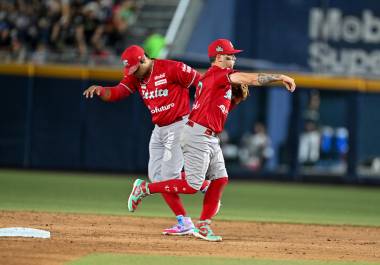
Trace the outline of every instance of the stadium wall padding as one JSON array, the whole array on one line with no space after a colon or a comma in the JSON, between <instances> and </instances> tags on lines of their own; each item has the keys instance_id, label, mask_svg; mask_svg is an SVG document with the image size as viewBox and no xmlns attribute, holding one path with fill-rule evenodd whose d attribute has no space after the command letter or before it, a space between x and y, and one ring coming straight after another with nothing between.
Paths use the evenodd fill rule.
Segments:
<instances>
[{"instance_id":1,"label":"stadium wall padding","mask_svg":"<svg viewBox=\"0 0 380 265\"><path fill-rule=\"evenodd\" d=\"M150 121L150 116L138 95L133 95L129 98L120 102L112 103L106 103L97 98L87 101L82 95L83 90L90 84L96 84L113 85L116 81L109 81L74 79L46 77L30 77L7 75L0 75L0 82L3 89L2 103L0 109L0 166L7 166L54 169L77 169L108 170L138 172L146 172L148 157L148 145L150 133L153 127Z\"/></svg>"},{"instance_id":2,"label":"stadium wall padding","mask_svg":"<svg viewBox=\"0 0 380 265\"><path fill-rule=\"evenodd\" d=\"M150 134L153 128L150 119L150 115L139 95L135 94L121 102L107 103L97 98L90 100L84 98L82 94L85 88L92 84L113 85L117 83L121 74L119 70L99 69L65 66L0 65L0 80L2 92L2 102L0 106L0 166L53 169L101 170L133 172L146 172L149 155L148 148ZM300 117L293 109L294 98L312 89L318 89L331 95L323 100L321 107L321 120L324 124L332 126L348 126L350 119L356 117L356 127L350 129L355 131L355 157L359 160L379 156L380 144L376 137L380 134L378 107L380 100L379 91L380 85L379 81L356 78L332 77L302 74L291 74L297 81L299 90L284 102L288 114L279 115L276 99L283 91L276 89L270 89L271 93L266 93L268 88L258 88L251 90L252 95L230 115L226 127L232 141L238 142L243 133L251 131L256 120L267 124L270 135L278 146L284 141L296 143L288 137L296 137L297 133L292 126L292 119ZM355 103L356 115L352 116L347 110L351 108ZM271 166L275 167L277 162L273 161Z\"/></svg>"}]
</instances>

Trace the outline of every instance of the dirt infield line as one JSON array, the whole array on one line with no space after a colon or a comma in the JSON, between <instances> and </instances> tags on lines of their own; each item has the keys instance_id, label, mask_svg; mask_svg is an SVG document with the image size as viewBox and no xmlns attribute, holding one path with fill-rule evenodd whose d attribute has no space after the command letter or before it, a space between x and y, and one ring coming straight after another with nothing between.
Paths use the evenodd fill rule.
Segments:
<instances>
[{"instance_id":1,"label":"dirt infield line","mask_svg":"<svg viewBox=\"0 0 380 265\"><path fill-rule=\"evenodd\" d=\"M125 216L88 215L57 213L0 211L0 227L12 227L19 226L45 229L51 231L52 239L0 238L0 264L16 265L48 265L61 264L92 253L152 254L180 256L206 256L240 258L249 258L283 260L308 260L380 262L380 227L332 226L268 223L223 221L215 220L213 226L215 232L223 236L223 243L211 243L190 237L172 237L160 235L162 229L172 224L172 219L164 218L148 218Z\"/></svg>"}]
</instances>

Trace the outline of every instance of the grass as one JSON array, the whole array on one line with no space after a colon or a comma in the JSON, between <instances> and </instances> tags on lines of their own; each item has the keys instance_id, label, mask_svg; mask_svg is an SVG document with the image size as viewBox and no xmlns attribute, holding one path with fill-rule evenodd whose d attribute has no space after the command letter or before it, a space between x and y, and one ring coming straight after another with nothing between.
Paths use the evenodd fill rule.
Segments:
<instances>
[{"instance_id":1,"label":"grass","mask_svg":"<svg viewBox=\"0 0 380 265\"><path fill-rule=\"evenodd\" d=\"M184 257L162 256L153 256L131 255L100 254L99 254L90 255L76 261L67 264L70 265L105 265L103 264L112 265L144 265L148 264L161 265L194 265L192 264L201 265L285 265L345 265L373 265L377 263L357 262L325 261L306 261L302 260L296 261L267 260L247 259L214 258L204 257Z\"/></svg>"},{"instance_id":2,"label":"grass","mask_svg":"<svg viewBox=\"0 0 380 265\"><path fill-rule=\"evenodd\" d=\"M230 181L222 200L223 206L218 219L280 222L331 224L340 224L380 226L380 192L379 188L315 185L272 183L242 182ZM70 212L121 215L129 215L126 205L126 201L134 178L106 175L29 171L5 170L0 170L0 210L26 210L60 212ZM173 216L159 195L155 195L145 199L142 205L134 215L168 217ZM201 209L203 194L181 196L190 215L197 217Z\"/></svg>"},{"instance_id":3,"label":"grass","mask_svg":"<svg viewBox=\"0 0 380 265\"><path fill-rule=\"evenodd\" d=\"M274 183L238 182L231 181L227 187L223 199L223 207L218 219L280 222L330 224L340 224L380 226L380 190L375 188ZM122 177L109 175L49 172L6 170L0 170L0 210L17 210L86 213L120 215L129 215L126 205L126 201L134 179L128 176ZM142 264L169 265L185 264L210 265L283 265L349 265L358 264L367 265L380 264L364 262L269 260L196 257L129 255L100 253L90 255L68 263L68 265L100 264L115 265L129 264L138 265ZM173 216L159 195L145 198L141 208L133 215L169 217ZM201 209L203 194L183 196L186 207L191 216L198 216Z\"/></svg>"}]
</instances>

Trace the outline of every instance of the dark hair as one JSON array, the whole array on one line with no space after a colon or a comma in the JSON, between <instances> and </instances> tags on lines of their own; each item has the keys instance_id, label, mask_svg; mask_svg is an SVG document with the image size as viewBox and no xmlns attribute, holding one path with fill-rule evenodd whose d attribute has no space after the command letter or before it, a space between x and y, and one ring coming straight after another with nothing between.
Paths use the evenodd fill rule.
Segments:
<instances>
[{"instance_id":1,"label":"dark hair","mask_svg":"<svg viewBox=\"0 0 380 265\"><path fill-rule=\"evenodd\" d=\"M146 57L148 59L153 59L151 58L150 58L148 54L144 52L145 58L141 58L140 61L140 63L144 63Z\"/></svg>"},{"instance_id":2,"label":"dark hair","mask_svg":"<svg viewBox=\"0 0 380 265\"><path fill-rule=\"evenodd\" d=\"M214 63L216 59L216 55L215 57L209 57L209 59L210 63Z\"/></svg>"}]
</instances>

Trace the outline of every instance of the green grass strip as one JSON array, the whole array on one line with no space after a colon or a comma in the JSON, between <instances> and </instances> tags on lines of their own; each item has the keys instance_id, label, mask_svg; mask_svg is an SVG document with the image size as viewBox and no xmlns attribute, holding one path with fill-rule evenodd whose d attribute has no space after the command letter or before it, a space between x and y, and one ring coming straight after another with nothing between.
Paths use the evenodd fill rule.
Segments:
<instances>
[{"instance_id":1,"label":"green grass strip","mask_svg":"<svg viewBox=\"0 0 380 265\"><path fill-rule=\"evenodd\" d=\"M227 258L193 257L163 256L124 255L116 254L93 254L67 264L68 265L105 265L103 264L112 265L145 265L149 264L160 265L233 265L359 265L374 265L380 263L354 262L328 261L285 260L270 260Z\"/></svg>"},{"instance_id":2,"label":"green grass strip","mask_svg":"<svg viewBox=\"0 0 380 265\"><path fill-rule=\"evenodd\" d=\"M344 186L310 185L285 183L237 182L231 181L225 191L222 201L223 206L220 213L215 219L302 223L329 224L342 224L380 226L380 189L376 188ZM127 211L127 200L134 179L130 177L115 176L109 175L30 171L0 170L0 210L25 210L59 212L122 215L133 215ZM158 194L144 199L142 204L134 215L145 216L171 217L173 215ZM183 195L184 203L190 215L197 219L201 210L203 194Z\"/></svg>"}]
</instances>

